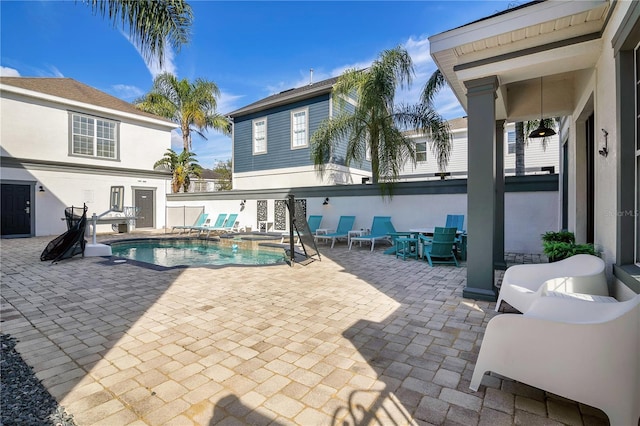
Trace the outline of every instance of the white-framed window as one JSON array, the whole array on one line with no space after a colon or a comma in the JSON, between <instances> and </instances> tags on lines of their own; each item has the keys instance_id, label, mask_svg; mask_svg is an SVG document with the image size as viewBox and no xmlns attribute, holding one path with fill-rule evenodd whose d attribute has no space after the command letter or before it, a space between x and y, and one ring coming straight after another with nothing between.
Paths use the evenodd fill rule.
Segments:
<instances>
[{"instance_id":1,"label":"white-framed window","mask_svg":"<svg viewBox=\"0 0 640 426\"><path fill-rule=\"evenodd\" d=\"M70 137L70 155L87 156L106 159L117 159L119 151L119 122L77 113L70 113L71 126Z\"/></svg>"},{"instance_id":2,"label":"white-framed window","mask_svg":"<svg viewBox=\"0 0 640 426\"><path fill-rule=\"evenodd\" d=\"M207 192L208 190L208 183L206 180L202 180L198 179L199 180L192 181L193 189L191 189L195 192Z\"/></svg>"},{"instance_id":3,"label":"white-framed window","mask_svg":"<svg viewBox=\"0 0 640 426\"><path fill-rule=\"evenodd\" d=\"M295 149L308 147L308 108L300 109L291 111L291 148Z\"/></svg>"},{"instance_id":4,"label":"white-framed window","mask_svg":"<svg viewBox=\"0 0 640 426\"><path fill-rule=\"evenodd\" d=\"M427 142L416 142L415 147L416 154L416 158L417 162L426 162L427 160Z\"/></svg>"},{"instance_id":5,"label":"white-framed window","mask_svg":"<svg viewBox=\"0 0 640 426\"><path fill-rule=\"evenodd\" d=\"M252 125L253 154L263 154L267 152L267 117L253 120Z\"/></svg>"},{"instance_id":6,"label":"white-framed window","mask_svg":"<svg viewBox=\"0 0 640 426\"><path fill-rule=\"evenodd\" d=\"M507 153L510 154L515 154L516 148L516 135L515 131L511 131L507 132Z\"/></svg>"}]
</instances>

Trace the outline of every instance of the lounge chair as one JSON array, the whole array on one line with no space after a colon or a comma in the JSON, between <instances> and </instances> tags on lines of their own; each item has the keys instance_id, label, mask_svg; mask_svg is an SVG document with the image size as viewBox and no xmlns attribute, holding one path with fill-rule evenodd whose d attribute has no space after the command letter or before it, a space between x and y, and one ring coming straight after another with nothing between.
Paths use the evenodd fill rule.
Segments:
<instances>
[{"instance_id":1,"label":"lounge chair","mask_svg":"<svg viewBox=\"0 0 640 426\"><path fill-rule=\"evenodd\" d=\"M608 416L611 425L637 425L640 415L640 362L637 354L640 343L640 294L629 300L610 303L586 301L575 298L543 297L536 299L525 314L501 314L491 319L487 325L469 388L477 392L485 372L489 371L572 400L603 410Z\"/></svg>"},{"instance_id":2,"label":"lounge chair","mask_svg":"<svg viewBox=\"0 0 640 426\"><path fill-rule=\"evenodd\" d=\"M208 227L206 230L208 238L212 231L217 231L228 232L236 229L236 221L239 214L229 214L229 215L224 222L223 226L217 227Z\"/></svg>"},{"instance_id":3,"label":"lounge chair","mask_svg":"<svg viewBox=\"0 0 640 426\"><path fill-rule=\"evenodd\" d=\"M310 215L307 220L307 222L311 235L315 235L317 230L320 226L322 219L322 215ZM289 237L289 232L283 232L282 235L281 243L284 243ZM302 226L298 225L297 227L298 233L304 233L306 229ZM294 230L294 235L297 243L297 236Z\"/></svg>"},{"instance_id":4,"label":"lounge chair","mask_svg":"<svg viewBox=\"0 0 640 426\"><path fill-rule=\"evenodd\" d=\"M353 227L355 220L355 216L341 216L337 227L336 231L331 233L316 235L315 238L317 240L323 239L324 240L331 240L331 248L333 248L336 240L341 238L348 239L348 233Z\"/></svg>"},{"instance_id":5,"label":"lounge chair","mask_svg":"<svg viewBox=\"0 0 640 426\"><path fill-rule=\"evenodd\" d=\"M552 263L517 265L509 267L504 274L495 310L498 311L503 300L519 311L525 313L529 307L543 292L556 290L568 293L583 293L604 296L608 296L608 288L604 270L606 265L603 260L596 256L585 254L578 254L566 259ZM564 277L561 289L555 288L558 284L553 284L554 289L544 284L550 280Z\"/></svg>"},{"instance_id":6,"label":"lounge chair","mask_svg":"<svg viewBox=\"0 0 640 426\"><path fill-rule=\"evenodd\" d=\"M422 244L422 252L423 258L427 260L432 268L434 263L443 264L454 264L458 267L458 263L453 248L457 230L455 227L435 227L434 230L433 237L426 237L419 235L419 239Z\"/></svg>"},{"instance_id":7,"label":"lounge chair","mask_svg":"<svg viewBox=\"0 0 640 426\"><path fill-rule=\"evenodd\" d=\"M219 214L214 224L212 225L195 226L190 228L189 231L189 236L191 233L191 231L198 231L198 235L202 234L202 233L212 229L216 229L222 227L226 221L227 215L228 214L222 213L220 214Z\"/></svg>"},{"instance_id":8,"label":"lounge chair","mask_svg":"<svg viewBox=\"0 0 640 426\"><path fill-rule=\"evenodd\" d=\"M352 245L354 241L363 242L370 242L371 247L370 251L374 251L375 242L381 240L390 241L391 237L389 236L388 229L386 222L390 222L391 217L387 216L374 216L372 224L369 234L357 236L352 236L349 241L349 250L351 250Z\"/></svg>"},{"instance_id":9,"label":"lounge chair","mask_svg":"<svg viewBox=\"0 0 640 426\"><path fill-rule=\"evenodd\" d=\"M200 214L196 220L193 225L177 225L172 227L172 234L174 230L178 229L180 230L179 234L180 234L185 230L189 230L194 227L203 226L208 218L208 214L203 212L204 213L200 213Z\"/></svg>"}]
</instances>

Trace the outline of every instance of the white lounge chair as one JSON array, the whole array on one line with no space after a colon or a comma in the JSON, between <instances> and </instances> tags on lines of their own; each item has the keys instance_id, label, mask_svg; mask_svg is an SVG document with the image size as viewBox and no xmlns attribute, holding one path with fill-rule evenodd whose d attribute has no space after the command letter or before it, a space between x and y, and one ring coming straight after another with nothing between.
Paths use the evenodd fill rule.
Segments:
<instances>
[{"instance_id":1,"label":"white lounge chair","mask_svg":"<svg viewBox=\"0 0 640 426\"><path fill-rule=\"evenodd\" d=\"M541 297L535 300L525 314L501 314L490 320L487 326L470 385L471 390L477 391L485 372L490 371L553 393L604 410L613 426L637 425L640 415L640 294L632 299L624 302L610 303L591 302L575 298Z\"/></svg>"},{"instance_id":2,"label":"white lounge chair","mask_svg":"<svg viewBox=\"0 0 640 426\"><path fill-rule=\"evenodd\" d=\"M604 261L596 256L585 254L578 254L566 259L552 263L517 265L509 267L505 272L496 305L495 310L499 311L502 300L521 312L525 312L532 303L545 291L557 291L592 294L603 296L608 296L608 290L606 278L604 271L605 265ZM565 277L560 288L546 288L542 285L550 279Z\"/></svg>"}]
</instances>

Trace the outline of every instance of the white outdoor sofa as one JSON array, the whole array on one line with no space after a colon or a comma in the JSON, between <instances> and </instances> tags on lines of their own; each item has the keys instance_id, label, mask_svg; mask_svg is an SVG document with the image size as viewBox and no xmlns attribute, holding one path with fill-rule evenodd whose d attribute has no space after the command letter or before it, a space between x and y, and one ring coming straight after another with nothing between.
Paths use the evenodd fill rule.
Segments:
<instances>
[{"instance_id":1,"label":"white outdoor sofa","mask_svg":"<svg viewBox=\"0 0 640 426\"><path fill-rule=\"evenodd\" d=\"M596 256L585 254L578 254L566 259L552 263L517 265L511 266L505 271L495 309L498 312L503 300L520 312L526 312L530 305L545 292L552 291L571 293L583 293L602 296L609 296L606 278L604 271L605 267L604 261ZM561 280L548 281L557 278L563 278Z\"/></svg>"},{"instance_id":2,"label":"white outdoor sofa","mask_svg":"<svg viewBox=\"0 0 640 426\"><path fill-rule=\"evenodd\" d=\"M501 314L491 319L488 323L470 385L471 390L477 391L485 372L490 371L553 393L604 410L613 426L637 425L640 414L640 294L625 302L604 303L581 300L576 297L562 297L544 296L535 300L524 314Z\"/></svg>"}]
</instances>

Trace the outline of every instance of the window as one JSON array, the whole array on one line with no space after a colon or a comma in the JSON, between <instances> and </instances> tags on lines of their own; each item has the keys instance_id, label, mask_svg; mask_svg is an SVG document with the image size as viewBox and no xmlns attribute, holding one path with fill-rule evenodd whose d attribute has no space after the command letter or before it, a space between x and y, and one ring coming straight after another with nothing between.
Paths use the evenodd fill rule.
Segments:
<instances>
[{"instance_id":1,"label":"window","mask_svg":"<svg viewBox=\"0 0 640 426\"><path fill-rule=\"evenodd\" d=\"M253 154L263 154L267 152L267 120L268 119L264 118L253 120Z\"/></svg>"},{"instance_id":2,"label":"window","mask_svg":"<svg viewBox=\"0 0 640 426\"><path fill-rule=\"evenodd\" d=\"M308 122L307 118L308 114L308 109L303 109L301 110L296 110L291 112L291 148L294 149L299 148L303 148L308 146Z\"/></svg>"},{"instance_id":3,"label":"window","mask_svg":"<svg viewBox=\"0 0 640 426\"><path fill-rule=\"evenodd\" d=\"M193 191L196 192L207 192L208 190L208 182L204 180L194 180L196 181L192 181L193 187Z\"/></svg>"},{"instance_id":4,"label":"window","mask_svg":"<svg viewBox=\"0 0 640 426\"><path fill-rule=\"evenodd\" d=\"M507 132L507 140L508 154L515 154L516 148L516 138L515 131L511 131Z\"/></svg>"},{"instance_id":5,"label":"window","mask_svg":"<svg viewBox=\"0 0 640 426\"><path fill-rule=\"evenodd\" d=\"M427 160L427 143L425 142L418 142L415 144L416 156L416 160L419 162L426 162Z\"/></svg>"},{"instance_id":6,"label":"window","mask_svg":"<svg viewBox=\"0 0 640 426\"><path fill-rule=\"evenodd\" d=\"M74 113L71 116L71 155L89 156L108 159L117 159L118 155L118 124L117 122Z\"/></svg>"}]
</instances>

